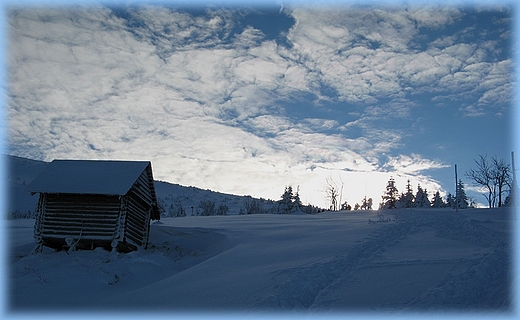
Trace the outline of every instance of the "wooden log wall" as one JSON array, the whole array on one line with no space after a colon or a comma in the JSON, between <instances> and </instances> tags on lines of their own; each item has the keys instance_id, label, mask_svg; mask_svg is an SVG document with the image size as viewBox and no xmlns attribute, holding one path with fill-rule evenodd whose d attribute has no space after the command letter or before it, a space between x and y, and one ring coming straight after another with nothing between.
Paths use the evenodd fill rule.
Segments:
<instances>
[{"instance_id":1,"label":"wooden log wall","mask_svg":"<svg viewBox=\"0 0 520 320\"><path fill-rule=\"evenodd\" d=\"M149 234L149 224L153 201L152 196L153 195L148 178L147 170L144 170L132 187L126 196L128 201L127 206L125 229L125 240L126 240L136 245L146 247L147 245Z\"/></svg>"},{"instance_id":2,"label":"wooden log wall","mask_svg":"<svg viewBox=\"0 0 520 320\"><path fill-rule=\"evenodd\" d=\"M40 234L43 239L48 238L64 238L99 240L104 240L111 241L114 237L117 220L119 216L120 201L118 196L95 195L69 194L45 194L45 204L41 221Z\"/></svg>"}]
</instances>

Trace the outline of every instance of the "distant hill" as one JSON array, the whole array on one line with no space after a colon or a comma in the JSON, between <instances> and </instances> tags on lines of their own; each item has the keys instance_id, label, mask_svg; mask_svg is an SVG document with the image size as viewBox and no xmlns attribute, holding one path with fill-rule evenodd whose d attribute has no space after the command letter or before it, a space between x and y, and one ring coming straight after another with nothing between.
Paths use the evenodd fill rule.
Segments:
<instances>
[{"instance_id":1,"label":"distant hill","mask_svg":"<svg viewBox=\"0 0 520 320\"><path fill-rule=\"evenodd\" d=\"M159 205L164 211L163 216L176 216L181 206L185 211L185 215L192 215L192 210L195 215L200 203L204 200L215 203L215 210L221 205L227 206L229 211L226 214L239 214L240 210L244 205L247 198L252 199L251 197L241 196L200 189L201 188L183 186L162 181L155 181L155 189ZM271 208L274 204L274 201L259 199L255 199L263 204L263 207Z\"/></svg>"},{"instance_id":2,"label":"distant hill","mask_svg":"<svg viewBox=\"0 0 520 320\"><path fill-rule=\"evenodd\" d=\"M222 205L228 208L227 214L238 214L244 205L244 201L252 199L251 197L241 196L200 189L201 188L183 186L162 181L155 181L155 187L159 205L163 211L162 216L176 216L183 210L188 215L196 214L202 201L208 201L215 204L215 209ZM38 199L37 195L31 196L27 186L38 174L44 170L48 162L40 161L9 155L4 155L7 170L6 175L6 187L8 191L7 206L7 215L26 216L32 215L36 210ZM255 199L261 203L263 207L267 209L274 206L274 201Z\"/></svg>"},{"instance_id":3,"label":"distant hill","mask_svg":"<svg viewBox=\"0 0 520 320\"><path fill-rule=\"evenodd\" d=\"M6 177L5 186L7 190L7 213L26 214L33 214L37 206L38 199L37 195L32 196L26 187L38 174L44 170L48 162L39 161L15 156L4 155L4 159L6 166Z\"/></svg>"}]
</instances>

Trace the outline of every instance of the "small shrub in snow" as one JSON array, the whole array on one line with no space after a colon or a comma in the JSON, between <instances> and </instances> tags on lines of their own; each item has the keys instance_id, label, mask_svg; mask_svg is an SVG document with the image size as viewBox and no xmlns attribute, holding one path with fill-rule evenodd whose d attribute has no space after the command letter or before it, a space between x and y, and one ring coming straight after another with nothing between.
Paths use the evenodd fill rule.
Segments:
<instances>
[{"instance_id":1,"label":"small shrub in snow","mask_svg":"<svg viewBox=\"0 0 520 320\"><path fill-rule=\"evenodd\" d=\"M198 208L202 211L197 210L197 214L203 216L211 216L216 214L215 204L216 203L209 200L201 200Z\"/></svg>"},{"instance_id":2,"label":"small shrub in snow","mask_svg":"<svg viewBox=\"0 0 520 320\"><path fill-rule=\"evenodd\" d=\"M243 202L244 207L240 209L243 215L244 214L260 214L265 213L259 200L253 198L249 196L246 196Z\"/></svg>"},{"instance_id":3,"label":"small shrub in snow","mask_svg":"<svg viewBox=\"0 0 520 320\"><path fill-rule=\"evenodd\" d=\"M9 212L6 216L7 221L8 220L21 219L31 219L35 218L35 213L29 210L25 212L22 212L18 210L17 210Z\"/></svg>"},{"instance_id":4,"label":"small shrub in snow","mask_svg":"<svg viewBox=\"0 0 520 320\"><path fill-rule=\"evenodd\" d=\"M320 208L316 207L317 206L313 206L310 204L307 205L302 207L302 211L308 214L316 214L320 212L321 212Z\"/></svg>"},{"instance_id":5,"label":"small shrub in snow","mask_svg":"<svg viewBox=\"0 0 520 320\"><path fill-rule=\"evenodd\" d=\"M345 201L341 206L341 210L344 211L348 211L352 210L352 209L351 205L346 202L348 201Z\"/></svg>"},{"instance_id":6,"label":"small shrub in snow","mask_svg":"<svg viewBox=\"0 0 520 320\"><path fill-rule=\"evenodd\" d=\"M228 206L224 204L220 204L216 212L217 215L227 215L227 214L229 210Z\"/></svg>"},{"instance_id":7,"label":"small shrub in snow","mask_svg":"<svg viewBox=\"0 0 520 320\"><path fill-rule=\"evenodd\" d=\"M159 199L157 202L157 206L160 214L162 216L164 216L166 212L165 207L165 206L164 202Z\"/></svg>"},{"instance_id":8,"label":"small shrub in snow","mask_svg":"<svg viewBox=\"0 0 520 320\"><path fill-rule=\"evenodd\" d=\"M368 200L366 196L365 196L362 201L362 203L360 207L361 210L372 210L373 200L372 198L368 198Z\"/></svg>"},{"instance_id":9,"label":"small shrub in snow","mask_svg":"<svg viewBox=\"0 0 520 320\"><path fill-rule=\"evenodd\" d=\"M166 211L161 213L162 218L163 217L185 217L186 213L184 208L180 202L181 201L177 200L169 205L167 212Z\"/></svg>"},{"instance_id":10,"label":"small shrub in snow","mask_svg":"<svg viewBox=\"0 0 520 320\"><path fill-rule=\"evenodd\" d=\"M180 217L185 217L186 215L185 209L184 208L180 202L181 201L178 201L175 206L173 212L171 213L175 214L171 216Z\"/></svg>"},{"instance_id":11,"label":"small shrub in snow","mask_svg":"<svg viewBox=\"0 0 520 320\"><path fill-rule=\"evenodd\" d=\"M228 206L224 204L220 204L218 208L216 208L216 206L215 202L208 200L202 200L199 204L198 210L197 211L197 215L206 216L223 215L227 215L227 214L229 210Z\"/></svg>"}]
</instances>

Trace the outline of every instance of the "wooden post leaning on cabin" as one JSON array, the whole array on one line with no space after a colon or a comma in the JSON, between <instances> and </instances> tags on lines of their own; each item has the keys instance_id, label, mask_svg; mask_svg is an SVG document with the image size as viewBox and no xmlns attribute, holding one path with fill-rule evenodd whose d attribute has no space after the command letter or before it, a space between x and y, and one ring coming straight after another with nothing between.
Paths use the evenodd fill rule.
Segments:
<instances>
[{"instance_id":1,"label":"wooden post leaning on cabin","mask_svg":"<svg viewBox=\"0 0 520 320\"><path fill-rule=\"evenodd\" d=\"M153 207L149 207L147 211L147 215L145 221L147 222L145 226L144 225L143 240L142 247L146 250L148 245L150 229L150 224Z\"/></svg>"},{"instance_id":2,"label":"wooden post leaning on cabin","mask_svg":"<svg viewBox=\"0 0 520 320\"><path fill-rule=\"evenodd\" d=\"M127 211L127 197L125 196L119 196L120 204L119 217L117 222L116 227L114 238L111 244L112 250L112 251L117 250L118 247L120 243L124 241L125 231L125 227Z\"/></svg>"},{"instance_id":3,"label":"wooden post leaning on cabin","mask_svg":"<svg viewBox=\"0 0 520 320\"><path fill-rule=\"evenodd\" d=\"M42 233L44 216L46 199L45 194L40 193L39 195L38 204L36 212L36 219L34 227L34 238L37 246L35 248L32 253L32 254L41 253L43 248L43 244Z\"/></svg>"}]
</instances>

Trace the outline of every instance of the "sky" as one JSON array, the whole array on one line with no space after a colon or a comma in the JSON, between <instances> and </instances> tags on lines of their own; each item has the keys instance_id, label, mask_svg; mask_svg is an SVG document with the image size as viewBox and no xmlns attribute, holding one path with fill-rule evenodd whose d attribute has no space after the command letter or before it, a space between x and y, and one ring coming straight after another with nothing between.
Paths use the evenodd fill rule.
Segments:
<instances>
[{"instance_id":1,"label":"sky","mask_svg":"<svg viewBox=\"0 0 520 320\"><path fill-rule=\"evenodd\" d=\"M154 177L158 180L240 195L279 199L287 185L299 190L302 201L327 208L326 192L327 180L343 186L342 200L352 205L371 196L377 208L389 178L393 177L402 192L409 178L415 191L419 183L429 194L455 192L454 164L468 194L483 205L485 198L465 175L479 155L495 156L510 162L514 113L513 6L498 2L417 4L385 3L269 2L226 5L222 2L201 3L189 6L179 2L90 2L69 6L61 4L12 4L5 7L5 149L8 154L46 161L57 159L111 159L152 161Z\"/></svg>"}]
</instances>

